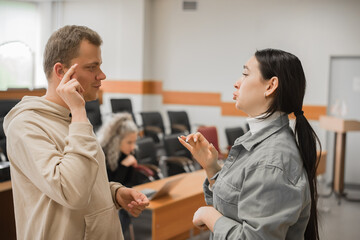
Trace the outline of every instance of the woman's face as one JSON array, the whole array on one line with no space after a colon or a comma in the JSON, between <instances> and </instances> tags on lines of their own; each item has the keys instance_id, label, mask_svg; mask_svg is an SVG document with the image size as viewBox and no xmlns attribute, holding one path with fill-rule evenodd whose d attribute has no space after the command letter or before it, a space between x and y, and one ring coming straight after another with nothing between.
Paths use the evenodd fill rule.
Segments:
<instances>
[{"instance_id":1,"label":"woman's face","mask_svg":"<svg viewBox=\"0 0 360 240\"><path fill-rule=\"evenodd\" d=\"M263 113L267 110L268 106L268 99L266 99L265 94L267 87L267 82L263 78L260 71L259 66L257 59L253 55L244 66L243 69L242 77L236 82L234 86L236 90L233 94L233 100L236 100L236 108L245 112L251 117L257 116Z\"/></svg>"},{"instance_id":2,"label":"woman's face","mask_svg":"<svg viewBox=\"0 0 360 240\"><path fill-rule=\"evenodd\" d=\"M131 154L135 149L136 145L137 135L137 133L129 133L124 137L120 143L120 151L127 155Z\"/></svg>"}]
</instances>

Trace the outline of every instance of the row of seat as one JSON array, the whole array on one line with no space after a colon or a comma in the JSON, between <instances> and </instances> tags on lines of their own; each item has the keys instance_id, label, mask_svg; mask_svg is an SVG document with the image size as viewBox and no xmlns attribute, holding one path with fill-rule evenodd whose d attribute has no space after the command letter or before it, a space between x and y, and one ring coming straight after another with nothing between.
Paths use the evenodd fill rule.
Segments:
<instances>
[{"instance_id":1,"label":"row of seat","mask_svg":"<svg viewBox=\"0 0 360 240\"><path fill-rule=\"evenodd\" d=\"M163 121L160 112L140 112L144 124L141 127L145 140L139 138L139 151L141 151L142 141L149 142L149 139L152 139L152 145L155 145L155 155L157 159L152 161L154 163L166 162L161 168L169 167L168 171L164 172L167 175L172 175L182 171L190 171L195 168L196 164L192 161L181 159L183 157L191 160L191 154L178 141L177 136L191 132L191 127L188 115L185 111L168 111L168 114L170 122L171 134L166 135ZM99 100L87 102L86 105L87 114L90 121L94 126L95 132L102 124L102 120ZM220 158L222 156L218 141L217 130L215 126L201 126L196 130L200 132L213 144L220 154ZM130 113L134 116L130 99L110 99L113 113L126 111ZM241 136L244 132L241 126L234 128L229 128L225 129L228 145L231 146L237 137ZM0 100L0 120L2 121L3 118L7 113L19 100ZM0 156L2 161L6 160L6 140L1 126L0 133ZM167 160L165 161L165 156Z\"/></svg>"},{"instance_id":2,"label":"row of seat","mask_svg":"<svg viewBox=\"0 0 360 240\"><path fill-rule=\"evenodd\" d=\"M165 135L165 129L162 117L160 112L156 112L140 112L143 123L142 127L145 135L153 138L156 143L161 141L158 135ZM180 133L187 133L191 132L191 127L188 115L185 111L167 111L170 123L171 134ZM131 99L125 98L116 98L110 99L111 107L113 113L126 112L131 113L136 124L137 123L134 114ZM97 100L92 102L88 102L86 106L89 118L96 130L102 124L99 101ZM242 135L245 131L249 130L246 124L245 129L241 126L226 128L225 132L227 139L228 147L232 146L236 138ZM200 126L198 130L199 130L209 137L216 148L220 152L218 145L216 127L210 127Z\"/></svg>"},{"instance_id":3,"label":"row of seat","mask_svg":"<svg viewBox=\"0 0 360 240\"><path fill-rule=\"evenodd\" d=\"M160 140L157 135L161 134L165 134L165 128L163 120L160 112L154 111L145 111L140 113L142 120L142 127L138 124L133 111L132 104L131 100L127 98L122 98L120 99L110 99L112 113L127 112L131 114L135 123L139 126L143 128L145 136L151 136L155 142L159 142ZM167 111L170 122L171 134L183 132L191 132L191 127L187 113L184 111ZM100 109L100 104L99 100L94 100L96 101L87 102L86 105L87 114L90 121L93 124L95 131L102 125L102 121Z\"/></svg>"}]
</instances>

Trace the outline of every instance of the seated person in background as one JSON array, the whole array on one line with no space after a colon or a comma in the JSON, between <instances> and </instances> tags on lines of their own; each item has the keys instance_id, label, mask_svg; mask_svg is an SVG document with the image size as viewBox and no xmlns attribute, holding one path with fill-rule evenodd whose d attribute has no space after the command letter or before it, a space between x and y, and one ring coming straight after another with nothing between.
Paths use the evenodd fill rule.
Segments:
<instances>
[{"instance_id":1,"label":"seated person in background","mask_svg":"<svg viewBox=\"0 0 360 240\"><path fill-rule=\"evenodd\" d=\"M99 140L105 154L107 170L109 181L114 181L119 182L128 187L133 187L136 183L133 181L134 169L137 165L137 160L132 154L136 147L136 142L138 134L138 129L130 114L126 113L118 113L113 116L112 119L99 130Z\"/></svg>"},{"instance_id":2,"label":"seated person in background","mask_svg":"<svg viewBox=\"0 0 360 240\"><path fill-rule=\"evenodd\" d=\"M119 182L128 187L136 186L136 179L133 168L137 166L137 160L132 154L136 147L136 142L138 134L138 129L130 114L126 113L119 113L114 115L110 121L102 126L98 133L100 145L101 145L105 154L106 164L109 181ZM121 209L119 213L120 220L122 225L122 229L125 235L126 230L129 229L130 221L131 220L129 215L125 210Z\"/></svg>"}]
</instances>

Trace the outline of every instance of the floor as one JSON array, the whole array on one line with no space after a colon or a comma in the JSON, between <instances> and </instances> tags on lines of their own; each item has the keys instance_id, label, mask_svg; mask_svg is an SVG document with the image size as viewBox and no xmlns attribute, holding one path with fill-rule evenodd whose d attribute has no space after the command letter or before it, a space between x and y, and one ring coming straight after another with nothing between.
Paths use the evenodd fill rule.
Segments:
<instances>
[{"instance_id":1,"label":"floor","mask_svg":"<svg viewBox=\"0 0 360 240\"><path fill-rule=\"evenodd\" d=\"M360 202L354 202L343 199L341 199L340 206L336 197L332 194L330 198L320 198L318 206L319 214L319 229L320 239L329 240L360 240ZM346 189L349 198L360 199L360 189L352 190Z\"/></svg>"},{"instance_id":2,"label":"floor","mask_svg":"<svg viewBox=\"0 0 360 240\"><path fill-rule=\"evenodd\" d=\"M329 198L320 198L318 203L319 217L319 229L320 239L325 240L360 240L360 202L354 202L342 199L339 205L338 200L333 193ZM136 240L151 240L151 212L148 211L143 213L141 217L137 219L133 219ZM354 190L346 189L349 198L355 198L360 199L360 189ZM209 239L209 232L202 232L202 234L188 239L189 240L205 240ZM330 191L325 185L319 182L319 193L326 193Z\"/></svg>"}]
</instances>

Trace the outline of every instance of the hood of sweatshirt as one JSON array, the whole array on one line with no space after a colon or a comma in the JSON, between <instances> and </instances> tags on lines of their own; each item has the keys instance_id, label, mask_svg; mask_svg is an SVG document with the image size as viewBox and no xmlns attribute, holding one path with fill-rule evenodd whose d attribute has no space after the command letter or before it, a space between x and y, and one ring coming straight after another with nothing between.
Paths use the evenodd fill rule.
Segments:
<instances>
[{"instance_id":1,"label":"hood of sweatshirt","mask_svg":"<svg viewBox=\"0 0 360 240\"><path fill-rule=\"evenodd\" d=\"M70 110L62 106L48 100L44 96L40 97L34 96L24 96L18 104L13 107L5 117L3 125L5 135L7 135L8 130L9 126L13 120L17 117L21 117L21 114L30 111L40 114L43 116L56 117L63 120L71 122Z\"/></svg>"}]
</instances>

